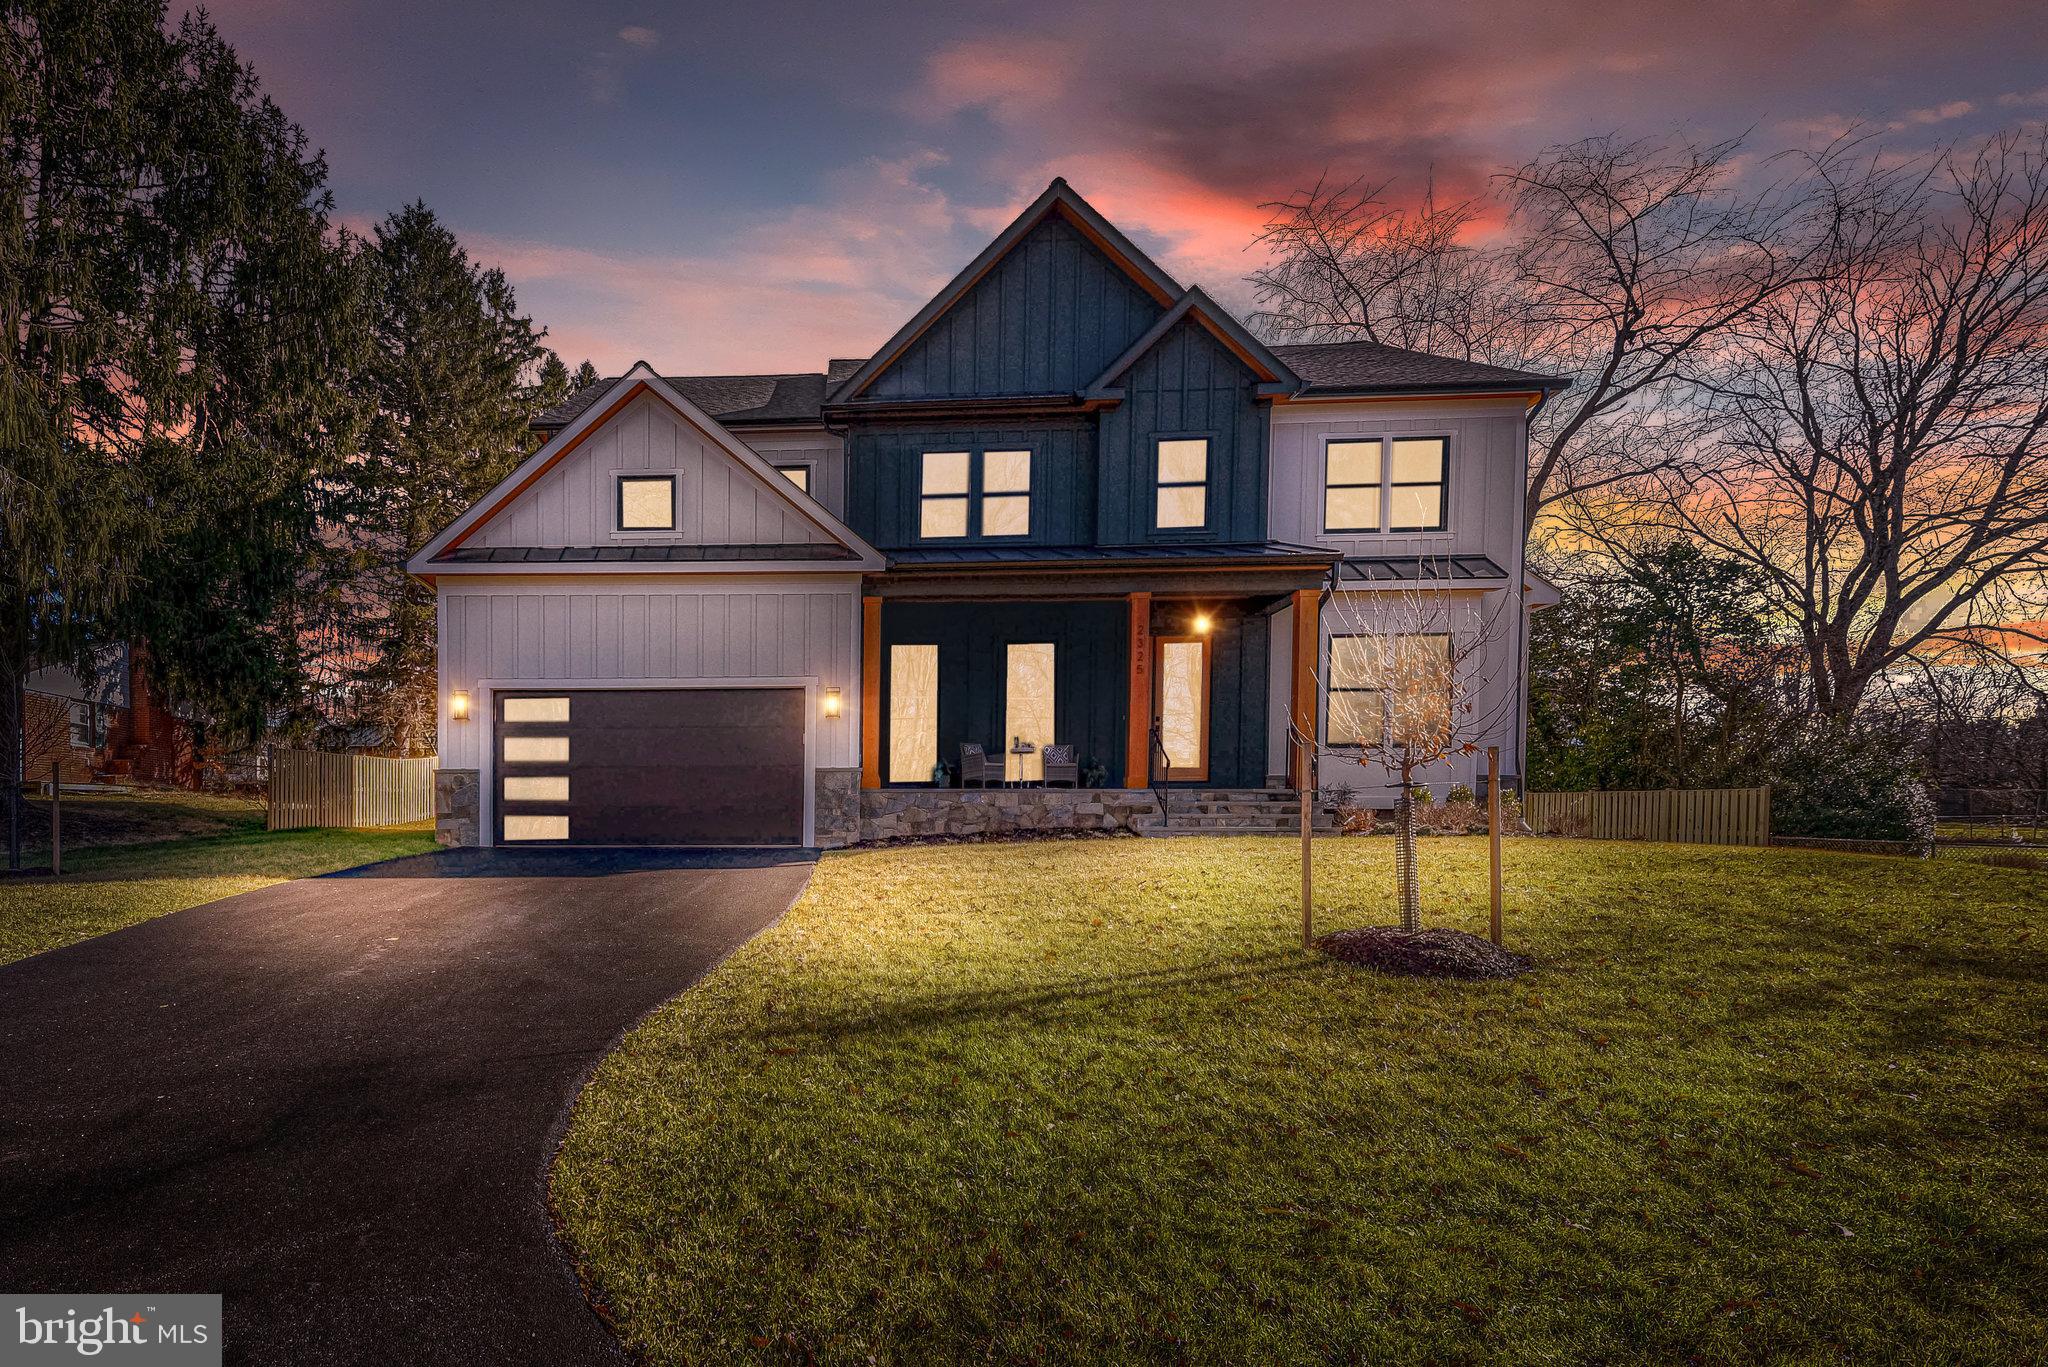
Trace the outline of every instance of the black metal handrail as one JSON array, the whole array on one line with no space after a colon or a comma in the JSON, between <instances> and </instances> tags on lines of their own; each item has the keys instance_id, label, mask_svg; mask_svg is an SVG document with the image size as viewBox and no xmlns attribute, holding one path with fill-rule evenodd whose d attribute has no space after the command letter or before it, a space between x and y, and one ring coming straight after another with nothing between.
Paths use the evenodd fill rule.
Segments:
<instances>
[{"instance_id":1,"label":"black metal handrail","mask_svg":"<svg viewBox=\"0 0 2048 1367\"><path fill-rule=\"evenodd\" d=\"M1171 767L1170 756L1163 744L1162 724L1155 718L1150 727L1150 754L1163 764L1154 764L1148 757L1148 770L1152 780L1151 786L1161 811L1162 829L1170 828L1170 777Z\"/></svg>"}]
</instances>

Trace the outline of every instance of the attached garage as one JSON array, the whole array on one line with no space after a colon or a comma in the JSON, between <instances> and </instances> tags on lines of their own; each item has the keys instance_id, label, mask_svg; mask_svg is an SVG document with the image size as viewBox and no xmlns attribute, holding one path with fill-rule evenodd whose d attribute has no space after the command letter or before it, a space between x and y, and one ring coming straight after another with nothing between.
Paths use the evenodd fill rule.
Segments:
<instances>
[{"instance_id":1,"label":"attached garage","mask_svg":"<svg viewBox=\"0 0 2048 1367\"><path fill-rule=\"evenodd\" d=\"M794 845L803 843L806 786L805 692L797 688L669 687L500 692L495 699L496 841L508 845Z\"/></svg>"}]
</instances>

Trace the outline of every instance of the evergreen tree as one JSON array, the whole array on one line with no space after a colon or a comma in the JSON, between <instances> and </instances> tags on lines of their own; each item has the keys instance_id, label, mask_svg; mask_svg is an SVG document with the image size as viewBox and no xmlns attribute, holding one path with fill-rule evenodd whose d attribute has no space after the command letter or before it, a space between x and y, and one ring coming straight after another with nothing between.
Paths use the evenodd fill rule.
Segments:
<instances>
[{"instance_id":1,"label":"evergreen tree","mask_svg":"<svg viewBox=\"0 0 2048 1367\"><path fill-rule=\"evenodd\" d=\"M339 531L349 578L345 595L360 632L350 687L353 717L386 733L403 753L429 753L434 746L436 649L433 590L405 573L403 561L511 471L537 444L527 426L549 384L541 331L518 313L513 290L501 272L473 264L457 239L423 203L414 203L379 223L363 252L373 274L373 352L368 362L366 392L373 406L361 458L350 466Z\"/></svg>"},{"instance_id":2,"label":"evergreen tree","mask_svg":"<svg viewBox=\"0 0 2048 1367\"><path fill-rule=\"evenodd\" d=\"M575 371L571 383L571 393L577 392L599 381L601 377L591 361L586 358Z\"/></svg>"},{"instance_id":3,"label":"evergreen tree","mask_svg":"<svg viewBox=\"0 0 2048 1367\"><path fill-rule=\"evenodd\" d=\"M550 349L546 349L540 366L531 404L535 412L544 412L565 400L573 390L570 373L558 355Z\"/></svg>"},{"instance_id":4,"label":"evergreen tree","mask_svg":"<svg viewBox=\"0 0 2048 1367\"><path fill-rule=\"evenodd\" d=\"M348 351L350 284L328 240L323 166L202 15L169 30L160 0L10 0L0 32L0 522L0 714L6 724L10 814L18 810L22 679L39 664L87 665L98 647L141 629L162 633L150 657L186 700L233 703L246 730L289 685L296 637L275 629L311 540L318 475L351 440L333 369Z\"/></svg>"}]
</instances>

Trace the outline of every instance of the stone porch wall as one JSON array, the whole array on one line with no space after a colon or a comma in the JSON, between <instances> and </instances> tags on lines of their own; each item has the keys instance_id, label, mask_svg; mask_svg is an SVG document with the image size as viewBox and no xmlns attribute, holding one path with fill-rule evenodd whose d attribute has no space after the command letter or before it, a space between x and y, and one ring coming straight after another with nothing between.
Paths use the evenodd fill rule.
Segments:
<instances>
[{"instance_id":1,"label":"stone porch wall","mask_svg":"<svg viewBox=\"0 0 2048 1367\"><path fill-rule=\"evenodd\" d=\"M940 789L864 790L859 795L861 841L1050 832L1113 832L1134 830L1138 818L1157 816L1157 803L1147 790L1055 789Z\"/></svg>"}]
</instances>

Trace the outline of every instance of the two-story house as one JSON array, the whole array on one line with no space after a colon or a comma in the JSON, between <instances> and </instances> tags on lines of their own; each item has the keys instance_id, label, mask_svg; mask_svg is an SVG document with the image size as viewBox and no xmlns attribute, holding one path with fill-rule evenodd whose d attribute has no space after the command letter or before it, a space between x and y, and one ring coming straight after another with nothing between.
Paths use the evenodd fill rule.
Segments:
<instances>
[{"instance_id":1,"label":"two-story house","mask_svg":"<svg viewBox=\"0 0 2048 1367\"><path fill-rule=\"evenodd\" d=\"M1184 287L1058 180L874 354L804 374L664 378L645 364L587 388L541 419L546 445L409 562L438 588L441 674L440 834L446 843L853 843L903 811L1010 810L1021 825L1109 825L1150 802L1146 789L1229 791L1245 810L1302 782L1304 756L1289 734L1331 742L1332 696L1370 690L1341 638L1375 627L1378 605L1425 591L1496 627L1462 667L1484 670L1494 742L1520 772L1526 613L1538 585L1523 572L1522 506L1528 417L1559 380L1362 343L1269 347L1198 289ZM1320 777L1390 803L1386 776L1330 753ZM1056 800L1048 782L1120 794L1122 801ZM1432 778L1472 779L1475 762L1458 756Z\"/></svg>"}]
</instances>

